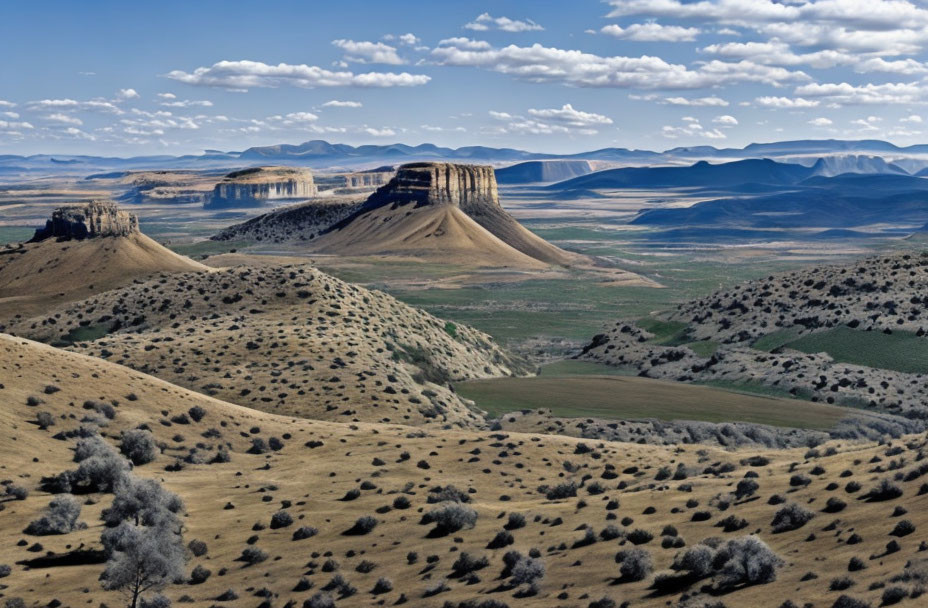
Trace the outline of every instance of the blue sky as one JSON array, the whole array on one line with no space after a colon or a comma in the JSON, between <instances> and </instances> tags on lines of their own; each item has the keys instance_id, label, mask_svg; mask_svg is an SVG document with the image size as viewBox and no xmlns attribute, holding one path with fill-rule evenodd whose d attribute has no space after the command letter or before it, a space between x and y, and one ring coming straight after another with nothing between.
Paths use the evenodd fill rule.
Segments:
<instances>
[{"instance_id":1,"label":"blue sky","mask_svg":"<svg viewBox=\"0 0 928 608\"><path fill-rule=\"evenodd\" d=\"M507 146L540 151L569 152L612 146L660 150L681 145L742 146L750 142L805 138L877 138L907 144L923 142L923 107L928 97L928 5L922 0L673 0L432 2L308 1L48 2L7 2L0 27L0 153L81 153L107 155L176 154L322 139L337 142Z\"/></svg>"}]
</instances>

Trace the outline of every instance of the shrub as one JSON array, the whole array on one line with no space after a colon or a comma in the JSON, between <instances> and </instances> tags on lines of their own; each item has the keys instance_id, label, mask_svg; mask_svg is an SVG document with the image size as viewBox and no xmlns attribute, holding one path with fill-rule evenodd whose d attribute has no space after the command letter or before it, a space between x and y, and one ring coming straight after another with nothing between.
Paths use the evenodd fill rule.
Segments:
<instances>
[{"instance_id":1,"label":"shrub","mask_svg":"<svg viewBox=\"0 0 928 608\"><path fill-rule=\"evenodd\" d=\"M729 541L719 553L726 558L721 567L721 572L724 582L731 586L745 584L750 585L770 583L776 579L776 569L782 565L783 561L761 540L757 536L750 535Z\"/></svg>"},{"instance_id":2,"label":"shrub","mask_svg":"<svg viewBox=\"0 0 928 608\"><path fill-rule=\"evenodd\" d=\"M189 542L187 546L188 550L196 557L200 557L204 555L208 552L208 548L205 542L200 540L194 539Z\"/></svg>"},{"instance_id":3,"label":"shrub","mask_svg":"<svg viewBox=\"0 0 928 608\"><path fill-rule=\"evenodd\" d=\"M520 513L509 513L507 524L503 527L507 530L513 530L522 528L526 525L526 521L525 516Z\"/></svg>"},{"instance_id":4,"label":"shrub","mask_svg":"<svg viewBox=\"0 0 928 608\"><path fill-rule=\"evenodd\" d=\"M309 526L302 526L293 532L292 541L301 540L309 538L318 534L318 530L316 528Z\"/></svg>"},{"instance_id":5,"label":"shrub","mask_svg":"<svg viewBox=\"0 0 928 608\"><path fill-rule=\"evenodd\" d=\"M485 556L475 557L466 552L461 552L452 566L452 570L455 576L459 577L481 569L485 568L489 565L489 561Z\"/></svg>"},{"instance_id":6,"label":"shrub","mask_svg":"<svg viewBox=\"0 0 928 608\"><path fill-rule=\"evenodd\" d=\"M55 426L55 421L53 416L47 412L39 412L36 416L36 421L38 425L41 430L46 430L51 426Z\"/></svg>"},{"instance_id":7,"label":"shrub","mask_svg":"<svg viewBox=\"0 0 928 608\"><path fill-rule=\"evenodd\" d=\"M639 545L649 543L653 538L653 534L645 530L639 529L635 529L627 534L626 537L629 541L635 545Z\"/></svg>"},{"instance_id":8,"label":"shrub","mask_svg":"<svg viewBox=\"0 0 928 608\"><path fill-rule=\"evenodd\" d=\"M4 564L0 564L0 578L4 578L10 575L12 571L11 567L8 565Z\"/></svg>"},{"instance_id":9,"label":"shrub","mask_svg":"<svg viewBox=\"0 0 928 608\"><path fill-rule=\"evenodd\" d=\"M394 587L392 582L389 578L381 577L376 582L371 592L371 593L375 595L385 593L392 591Z\"/></svg>"},{"instance_id":10,"label":"shrub","mask_svg":"<svg viewBox=\"0 0 928 608\"><path fill-rule=\"evenodd\" d=\"M192 571L190 576L189 583L193 585L201 584L207 580L210 576L212 572L206 568L201 565L197 565Z\"/></svg>"},{"instance_id":11,"label":"shrub","mask_svg":"<svg viewBox=\"0 0 928 608\"><path fill-rule=\"evenodd\" d=\"M576 497L577 493L577 484L572 481L570 482L566 482L559 484L553 488L548 489L545 494L548 500L552 500L565 499L571 497Z\"/></svg>"},{"instance_id":12,"label":"shrub","mask_svg":"<svg viewBox=\"0 0 928 608\"><path fill-rule=\"evenodd\" d=\"M876 502L890 500L898 498L903 495L903 489L888 479L882 479L876 487L872 489L866 494L861 497L870 502Z\"/></svg>"},{"instance_id":13,"label":"shrub","mask_svg":"<svg viewBox=\"0 0 928 608\"><path fill-rule=\"evenodd\" d=\"M244 562L248 565L255 565L264 561L268 558L268 554L262 550L256 547L248 547L243 550L241 556L237 559Z\"/></svg>"},{"instance_id":14,"label":"shrub","mask_svg":"<svg viewBox=\"0 0 928 608\"><path fill-rule=\"evenodd\" d=\"M540 559L529 557L522 557L513 565L511 575L513 584L518 586L523 585L527 585L531 594L538 593L538 582L544 577L546 569L544 564Z\"/></svg>"},{"instance_id":15,"label":"shrub","mask_svg":"<svg viewBox=\"0 0 928 608\"><path fill-rule=\"evenodd\" d=\"M751 496L758 490L759 484L752 479L743 479L738 482L735 493L735 497L739 499Z\"/></svg>"},{"instance_id":16,"label":"shrub","mask_svg":"<svg viewBox=\"0 0 928 608\"><path fill-rule=\"evenodd\" d=\"M427 517L428 521L436 523L436 527L433 532L437 535L441 535L456 532L464 528L471 528L475 525L478 515L476 511L470 507L460 503L452 502L441 506L429 512Z\"/></svg>"},{"instance_id":17,"label":"shrub","mask_svg":"<svg viewBox=\"0 0 928 608\"><path fill-rule=\"evenodd\" d=\"M293 518L290 513L284 510L279 510L273 514L270 523L270 529L277 529L289 526L293 524Z\"/></svg>"},{"instance_id":18,"label":"shrub","mask_svg":"<svg viewBox=\"0 0 928 608\"><path fill-rule=\"evenodd\" d=\"M832 604L832 608L871 608L869 603L846 595L842 595Z\"/></svg>"},{"instance_id":19,"label":"shrub","mask_svg":"<svg viewBox=\"0 0 928 608\"><path fill-rule=\"evenodd\" d=\"M882 605L887 606L897 604L908 596L908 591L906 588L898 586L892 586L885 589L882 595Z\"/></svg>"},{"instance_id":20,"label":"shrub","mask_svg":"<svg viewBox=\"0 0 928 608\"><path fill-rule=\"evenodd\" d=\"M52 500L45 512L39 519L30 523L24 531L27 534L39 536L65 534L82 527L77 521L81 511L81 505L72 496L59 496Z\"/></svg>"},{"instance_id":21,"label":"shrub","mask_svg":"<svg viewBox=\"0 0 928 608\"><path fill-rule=\"evenodd\" d=\"M335 608L336 606L332 596L322 592L318 592L303 603L303 608Z\"/></svg>"},{"instance_id":22,"label":"shrub","mask_svg":"<svg viewBox=\"0 0 928 608\"><path fill-rule=\"evenodd\" d=\"M432 488L427 498L427 502L431 504L448 501L460 502L465 503L470 502L470 497L466 492L459 490L454 485L447 485L449 486Z\"/></svg>"},{"instance_id":23,"label":"shrub","mask_svg":"<svg viewBox=\"0 0 928 608\"><path fill-rule=\"evenodd\" d=\"M506 530L498 531L492 540L488 543L487 548L490 549L499 549L510 545L514 543L514 538L512 534Z\"/></svg>"},{"instance_id":24,"label":"shrub","mask_svg":"<svg viewBox=\"0 0 928 608\"><path fill-rule=\"evenodd\" d=\"M795 503L791 503L777 511L771 523L774 533L778 533L795 530L800 528L813 518L814 514Z\"/></svg>"},{"instance_id":25,"label":"shrub","mask_svg":"<svg viewBox=\"0 0 928 608\"><path fill-rule=\"evenodd\" d=\"M199 422L205 417L207 413L205 409L199 406L194 406L187 411L189 415L195 422Z\"/></svg>"},{"instance_id":26,"label":"shrub","mask_svg":"<svg viewBox=\"0 0 928 608\"><path fill-rule=\"evenodd\" d=\"M914 532L916 529L915 525L908 520L902 520L898 522L890 533L891 536L901 537L906 536Z\"/></svg>"},{"instance_id":27,"label":"shrub","mask_svg":"<svg viewBox=\"0 0 928 608\"><path fill-rule=\"evenodd\" d=\"M620 564L620 573L623 580L632 581L639 581L643 580L649 576L653 570L653 563L650 553L646 550L638 548L633 548L618 552L615 557L615 561Z\"/></svg>"},{"instance_id":28,"label":"shrub","mask_svg":"<svg viewBox=\"0 0 928 608\"><path fill-rule=\"evenodd\" d=\"M394 499L393 503L393 508L398 509L408 509L411 505L410 500L405 496L399 496Z\"/></svg>"},{"instance_id":29,"label":"shrub","mask_svg":"<svg viewBox=\"0 0 928 608\"><path fill-rule=\"evenodd\" d=\"M344 535L365 535L371 532L379 522L376 518L369 516L362 516L356 520L355 524L349 529L342 533Z\"/></svg>"},{"instance_id":30,"label":"shrub","mask_svg":"<svg viewBox=\"0 0 928 608\"><path fill-rule=\"evenodd\" d=\"M671 566L673 570L686 572L697 578L704 578L709 576L713 571L713 564L716 553L715 549L703 544L698 544L676 555Z\"/></svg>"},{"instance_id":31,"label":"shrub","mask_svg":"<svg viewBox=\"0 0 928 608\"><path fill-rule=\"evenodd\" d=\"M140 429L123 431L121 441L120 450L122 454L137 466L146 464L154 460L158 453L158 449L151 431Z\"/></svg>"}]
</instances>

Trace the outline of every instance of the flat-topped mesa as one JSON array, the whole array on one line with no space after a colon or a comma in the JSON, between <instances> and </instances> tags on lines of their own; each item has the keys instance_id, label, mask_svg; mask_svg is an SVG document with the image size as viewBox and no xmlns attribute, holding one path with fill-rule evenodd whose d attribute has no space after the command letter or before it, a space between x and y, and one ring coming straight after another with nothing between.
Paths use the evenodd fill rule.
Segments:
<instances>
[{"instance_id":1,"label":"flat-topped mesa","mask_svg":"<svg viewBox=\"0 0 928 608\"><path fill-rule=\"evenodd\" d=\"M468 213L487 206L499 207L498 189L493 168L488 165L471 165L436 162L409 163L400 166L395 177L386 185L380 188L368 201L368 207L391 203L404 204L412 202L418 207L428 205L453 205Z\"/></svg>"},{"instance_id":2,"label":"flat-topped mesa","mask_svg":"<svg viewBox=\"0 0 928 608\"><path fill-rule=\"evenodd\" d=\"M30 242L39 242L52 237L60 240L126 236L139 232L138 218L134 214L121 210L111 201L90 201L92 202L64 206L57 209L52 213L51 219L47 220L44 228L37 229Z\"/></svg>"},{"instance_id":3,"label":"flat-topped mesa","mask_svg":"<svg viewBox=\"0 0 928 608\"><path fill-rule=\"evenodd\" d=\"M211 208L248 207L263 205L266 201L292 199L307 199L315 196L317 192L312 173L308 169L288 167L257 167L233 172L228 174L216 185L210 198L204 206Z\"/></svg>"}]
</instances>

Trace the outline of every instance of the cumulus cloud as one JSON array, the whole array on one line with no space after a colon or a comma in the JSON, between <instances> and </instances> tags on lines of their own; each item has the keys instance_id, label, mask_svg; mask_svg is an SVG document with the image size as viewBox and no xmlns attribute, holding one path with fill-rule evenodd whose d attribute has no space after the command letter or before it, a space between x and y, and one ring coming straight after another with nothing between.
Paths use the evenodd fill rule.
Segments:
<instances>
[{"instance_id":1,"label":"cumulus cloud","mask_svg":"<svg viewBox=\"0 0 928 608\"><path fill-rule=\"evenodd\" d=\"M483 13L472 22L465 24L463 28L475 31L486 31L493 28L508 32L515 32L538 31L544 30L543 27L530 19L522 20L515 20L505 17L493 17L488 13Z\"/></svg>"},{"instance_id":2,"label":"cumulus cloud","mask_svg":"<svg viewBox=\"0 0 928 608\"><path fill-rule=\"evenodd\" d=\"M605 115L577 110L570 104L565 104L561 108L539 109L532 108L527 110L528 116L515 115L510 113L490 110L489 115L498 122L505 123L493 127L489 130L490 134L501 135L505 134L536 135L567 134L592 135L598 133L597 127L605 126L613 124L613 120Z\"/></svg>"},{"instance_id":3,"label":"cumulus cloud","mask_svg":"<svg viewBox=\"0 0 928 608\"><path fill-rule=\"evenodd\" d=\"M141 97L134 89L130 88L120 89L117 93L117 100L128 100L137 99Z\"/></svg>"},{"instance_id":4,"label":"cumulus cloud","mask_svg":"<svg viewBox=\"0 0 928 608\"><path fill-rule=\"evenodd\" d=\"M213 103L208 100L178 100L173 96L170 98L162 101L160 105L167 107L181 108L194 107L212 107Z\"/></svg>"},{"instance_id":5,"label":"cumulus cloud","mask_svg":"<svg viewBox=\"0 0 928 608\"><path fill-rule=\"evenodd\" d=\"M671 125L666 125L662 127L661 132L662 136L669 139L676 139L682 137L689 137L702 138L714 140L726 139L726 135L718 128L712 129L707 129L702 126L699 120L693 117L682 117L683 124L679 126Z\"/></svg>"},{"instance_id":6,"label":"cumulus cloud","mask_svg":"<svg viewBox=\"0 0 928 608\"><path fill-rule=\"evenodd\" d=\"M420 86L429 82L430 76L406 73L380 72L356 73L349 71L331 71L317 66L286 64L271 65L260 62L245 60L241 61L221 61L209 67L200 67L189 73L179 70L170 71L166 77L189 85L215 87L246 92L249 88L291 86L302 88L329 87L367 87L374 88Z\"/></svg>"},{"instance_id":7,"label":"cumulus cloud","mask_svg":"<svg viewBox=\"0 0 928 608\"><path fill-rule=\"evenodd\" d=\"M832 125L833 121L825 117L818 117L808 121L808 124L818 127L826 127Z\"/></svg>"},{"instance_id":8,"label":"cumulus cloud","mask_svg":"<svg viewBox=\"0 0 928 608\"><path fill-rule=\"evenodd\" d=\"M659 103L678 106L708 106L725 107L729 105L729 102L716 96L710 96L706 97L695 98L675 97L671 97L663 98Z\"/></svg>"},{"instance_id":9,"label":"cumulus cloud","mask_svg":"<svg viewBox=\"0 0 928 608\"><path fill-rule=\"evenodd\" d=\"M550 82L583 87L606 87L652 89L693 89L736 83L753 82L779 86L784 84L811 80L807 74L778 67L762 65L748 61L726 62L715 60L703 63L694 69L678 64L671 64L659 57L646 56L636 57L614 56L606 57L580 51L545 47L537 43L529 47L511 45L501 48L495 48L485 43L467 40L463 45L457 39L443 40L432 52L433 58L442 65L479 67L531 82Z\"/></svg>"},{"instance_id":10,"label":"cumulus cloud","mask_svg":"<svg viewBox=\"0 0 928 608\"><path fill-rule=\"evenodd\" d=\"M858 85L853 85L846 82L840 83L812 83L800 86L795 89L795 95L818 98L834 105L873 105L896 104L916 104L924 101L926 92L925 85L921 83L887 83L877 84L869 83Z\"/></svg>"},{"instance_id":11,"label":"cumulus cloud","mask_svg":"<svg viewBox=\"0 0 928 608\"><path fill-rule=\"evenodd\" d=\"M604 115L576 110L570 104L566 104L558 109L529 109L528 113L535 118L563 125L575 127L589 127L599 125L608 125L613 124L613 120Z\"/></svg>"},{"instance_id":12,"label":"cumulus cloud","mask_svg":"<svg viewBox=\"0 0 928 608\"><path fill-rule=\"evenodd\" d=\"M382 137L393 136L397 134L393 129L389 128L375 128L367 127L362 130L369 135L376 137Z\"/></svg>"},{"instance_id":13,"label":"cumulus cloud","mask_svg":"<svg viewBox=\"0 0 928 608\"><path fill-rule=\"evenodd\" d=\"M361 41L357 41L345 39L332 40L333 45L343 50L347 61L359 63L374 63L396 65L400 65L407 62L399 56L395 47L379 42Z\"/></svg>"},{"instance_id":14,"label":"cumulus cloud","mask_svg":"<svg viewBox=\"0 0 928 608\"><path fill-rule=\"evenodd\" d=\"M600 31L605 34L618 38L635 41L656 42L674 42L693 41L700 32L698 28L691 27L671 26L661 25L655 22L633 24L623 28L615 24L604 26Z\"/></svg>"},{"instance_id":15,"label":"cumulus cloud","mask_svg":"<svg viewBox=\"0 0 928 608\"><path fill-rule=\"evenodd\" d=\"M50 122L61 124L67 124L79 126L83 125L83 121L76 117L63 113L54 113L44 117Z\"/></svg>"},{"instance_id":16,"label":"cumulus cloud","mask_svg":"<svg viewBox=\"0 0 928 608\"><path fill-rule=\"evenodd\" d=\"M736 118L732 116L728 115L721 115L716 117L712 121L713 123L728 127L735 126L739 124Z\"/></svg>"},{"instance_id":17,"label":"cumulus cloud","mask_svg":"<svg viewBox=\"0 0 928 608\"><path fill-rule=\"evenodd\" d=\"M363 105L361 102L353 101L331 100L322 104L322 107L328 107L351 108L359 108Z\"/></svg>"},{"instance_id":18,"label":"cumulus cloud","mask_svg":"<svg viewBox=\"0 0 928 608\"><path fill-rule=\"evenodd\" d=\"M817 100L809 100L799 97L795 98L771 96L757 97L754 103L760 107L795 109L810 108L817 107L821 103Z\"/></svg>"},{"instance_id":19,"label":"cumulus cloud","mask_svg":"<svg viewBox=\"0 0 928 608\"><path fill-rule=\"evenodd\" d=\"M902 118L899 122L906 123L912 123L921 124L923 121L922 116L913 114L907 117Z\"/></svg>"},{"instance_id":20,"label":"cumulus cloud","mask_svg":"<svg viewBox=\"0 0 928 608\"><path fill-rule=\"evenodd\" d=\"M91 111L117 114L121 114L124 112L113 103L105 100L98 99L86 101L80 101L67 98L61 99L46 99L27 102L26 106L32 110L73 111Z\"/></svg>"},{"instance_id":21,"label":"cumulus cloud","mask_svg":"<svg viewBox=\"0 0 928 608\"><path fill-rule=\"evenodd\" d=\"M16 106L16 104L15 103L4 100L0 100L0 107L12 108Z\"/></svg>"}]
</instances>

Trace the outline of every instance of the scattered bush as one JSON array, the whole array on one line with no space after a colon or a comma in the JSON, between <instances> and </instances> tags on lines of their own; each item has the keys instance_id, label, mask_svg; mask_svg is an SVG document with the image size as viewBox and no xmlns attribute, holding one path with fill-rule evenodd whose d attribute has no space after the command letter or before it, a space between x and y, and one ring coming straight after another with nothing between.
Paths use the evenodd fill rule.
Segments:
<instances>
[{"instance_id":1,"label":"scattered bush","mask_svg":"<svg viewBox=\"0 0 928 608\"><path fill-rule=\"evenodd\" d=\"M647 550L639 548L633 548L618 552L615 557L615 561L620 564L620 573L623 580L630 581L639 581L643 580L649 576L653 570L653 564L651 556Z\"/></svg>"},{"instance_id":2,"label":"scattered bush","mask_svg":"<svg viewBox=\"0 0 928 608\"><path fill-rule=\"evenodd\" d=\"M780 533L799 529L814 517L814 513L805 509L797 504L792 503L777 511L771 523L774 533Z\"/></svg>"},{"instance_id":3,"label":"scattered bush","mask_svg":"<svg viewBox=\"0 0 928 608\"><path fill-rule=\"evenodd\" d=\"M146 464L154 460L158 453L158 449L151 431L140 429L123 431L121 441L120 450L122 454L131 461L134 465L138 466Z\"/></svg>"},{"instance_id":4,"label":"scattered bush","mask_svg":"<svg viewBox=\"0 0 928 608\"><path fill-rule=\"evenodd\" d=\"M290 513L284 510L279 510L273 514L270 523L270 529L277 529L290 526L293 522L293 518Z\"/></svg>"},{"instance_id":5,"label":"scattered bush","mask_svg":"<svg viewBox=\"0 0 928 608\"><path fill-rule=\"evenodd\" d=\"M356 520L355 524L349 529L342 533L344 535L365 535L371 532L377 526L378 522L376 518L369 516L362 516Z\"/></svg>"},{"instance_id":6,"label":"scattered bush","mask_svg":"<svg viewBox=\"0 0 928 608\"><path fill-rule=\"evenodd\" d=\"M478 516L477 512L472 508L460 503L451 502L430 511L427 516L428 522L433 522L436 526L432 533L435 535L446 535L460 530L466 528L472 528L476 523Z\"/></svg>"},{"instance_id":7,"label":"scattered bush","mask_svg":"<svg viewBox=\"0 0 928 608\"><path fill-rule=\"evenodd\" d=\"M67 534L71 531L85 527L77 522L81 511L81 505L72 496L60 496L53 499L42 516L28 525L24 533L37 536Z\"/></svg>"}]
</instances>

